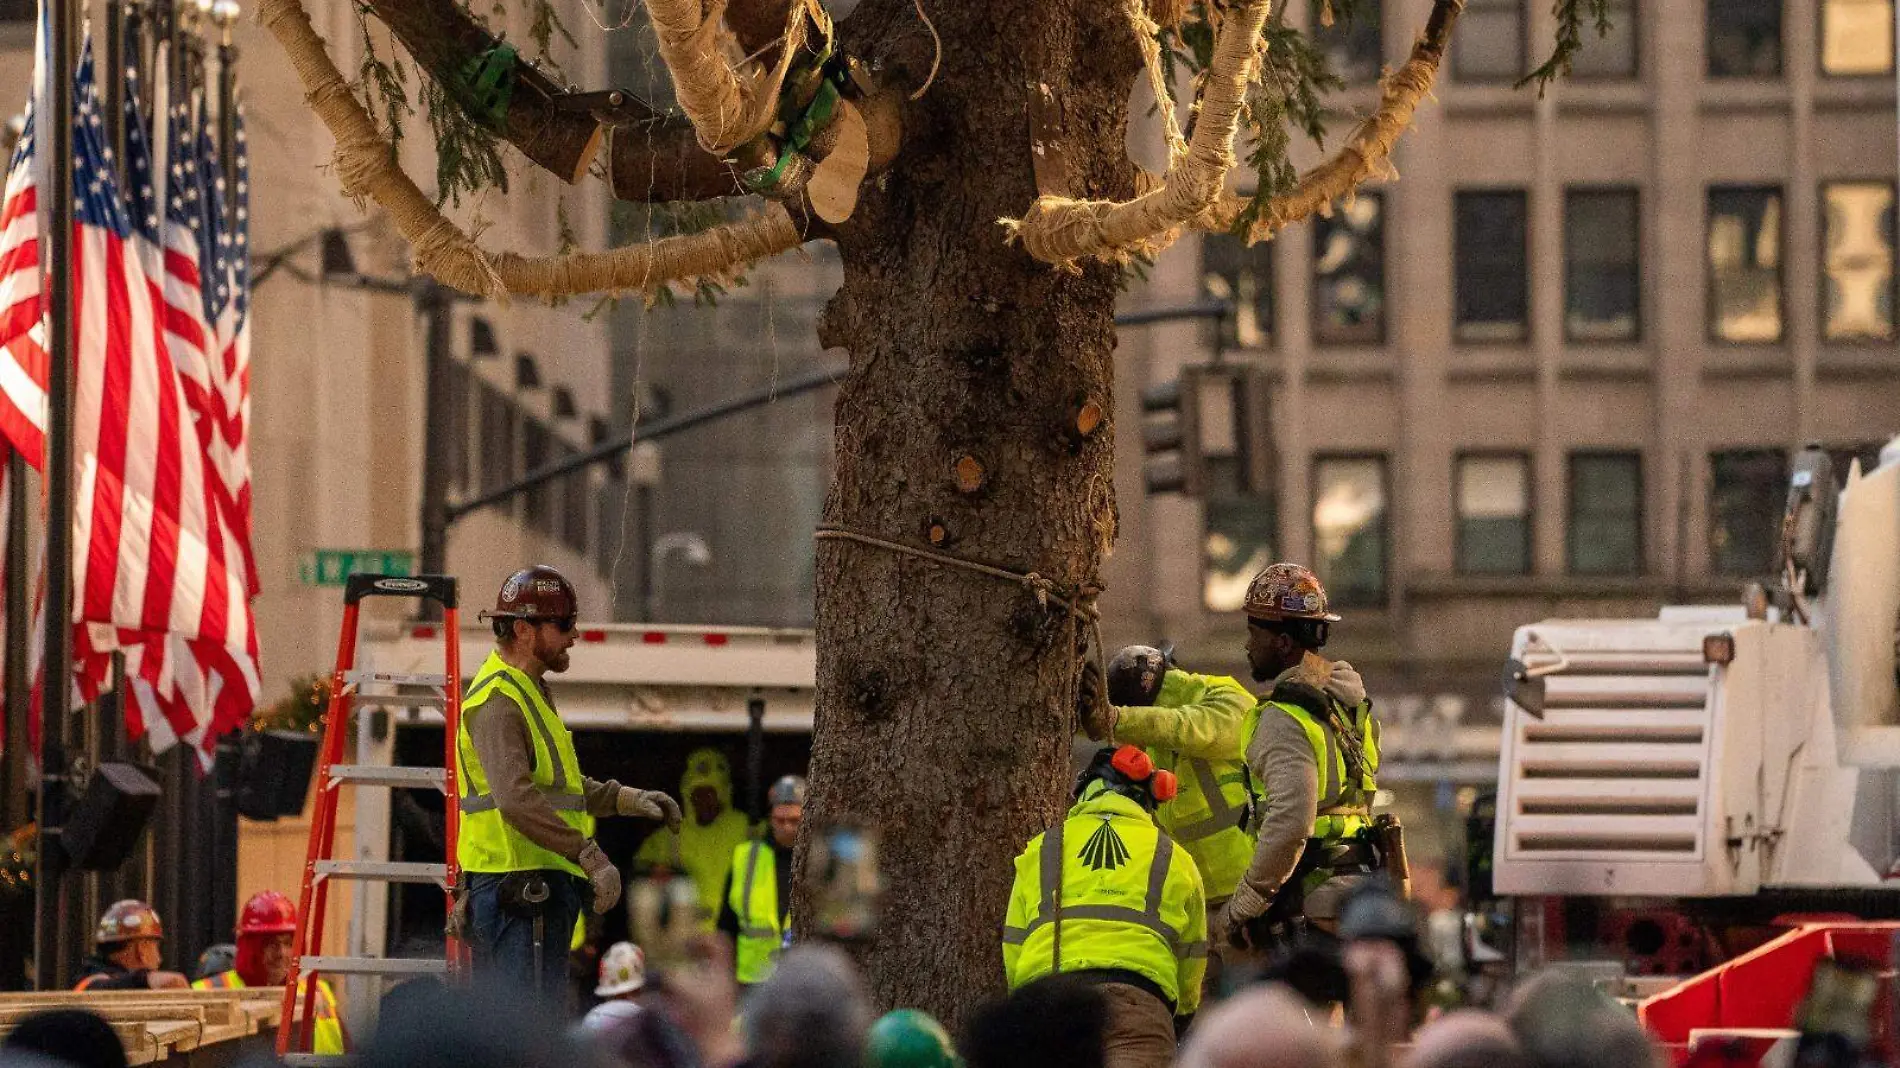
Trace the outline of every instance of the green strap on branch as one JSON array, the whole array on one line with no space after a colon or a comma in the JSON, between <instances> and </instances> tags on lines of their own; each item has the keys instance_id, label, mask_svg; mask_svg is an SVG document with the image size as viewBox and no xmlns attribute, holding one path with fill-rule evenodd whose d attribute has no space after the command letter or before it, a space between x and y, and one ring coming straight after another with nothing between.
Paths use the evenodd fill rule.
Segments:
<instances>
[{"instance_id":1,"label":"green strap on branch","mask_svg":"<svg viewBox=\"0 0 1900 1068\"><path fill-rule=\"evenodd\" d=\"M499 130L505 125L520 62L517 50L502 40L463 64L451 86L452 92L469 117L492 129Z\"/></svg>"}]
</instances>

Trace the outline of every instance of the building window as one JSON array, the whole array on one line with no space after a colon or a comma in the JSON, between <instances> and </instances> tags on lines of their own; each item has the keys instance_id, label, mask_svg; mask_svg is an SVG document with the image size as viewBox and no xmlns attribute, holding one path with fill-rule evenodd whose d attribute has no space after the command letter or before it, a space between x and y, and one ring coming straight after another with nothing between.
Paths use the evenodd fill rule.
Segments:
<instances>
[{"instance_id":1,"label":"building window","mask_svg":"<svg viewBox=\"0 0 1900 1068\"><path fill-rule=\"evenodd\" d=\"M531 473L548 464L552 457L552 436L544 424L534 418L525 418L523 438L523 474ZM552 528L551 520L554 512L552 501L552 483L544 481L526 490L523 495L525 499L525 520L529 527L537 532L548 533Z\"/></svg>"},{"instance_id":2,"label":"building window","mask_svg":"<svg viewBox=\"0 0 1900 1068\"><path fill-rule=\"evenodd\" d=\"M1781 274L1782 194L1778 187L1716 187L1708 192L1707 242L1709 331L1716 340L1751 343L1775 342L1781 340L1783 319Z\"/></svg>"},{"instance_id":3,"label":"building window","mask_svg":"<svg viewBox=\"0 0 1900 1068\"><path fill-rule=\"evenodd\" d=\"M1316 570L1334 603L1345 606L1382 606L1387 598L1387 502L1386 469L1384 457L1328 457L1315 460L1313 518Z\"/></svg>"},{"instance_id":4,"label":"building window","mask_svg":"<svg viewBox=\"0 0 1900 1068\"><path fill-rule=\"evenodd\" d=\"M1632 452L1576 453L1569 458L1567 553L1568 571L1581 575L1630 575L1642 573L1642 484L1640 455Z\"/></svg>"},{"instance_id":5,"label":"building window","mask_svg":"<svg viewBox=\"0 0 1900 1068\"><path fill-rule=\"evenodd\" d=\"M1613 79L1634 77L1638 70L1638 12L1634 0L1607 0L1608 30L1599 36L1591 20L1586 20L1581 47L1572 60L1572 76L1585 79Z\"/></svg>"},{"instance_id":6,"label":"building window","mask_svg":"<svg viewBox=\"0 0 1900 1068\"><path fill-rule=\"evenodd\" d=\"M1781 518L1788 477L1788 457L1781 450L1755 449L1718 452L1711 455L1712 489L1710 513L1710 567L1715 574L1752 577L1767 575L1773 568L1777 553Z\"/></svg>"},{"instance_id":7,"label":"building window","mask_svg":"<svg viewBox=\"0 0 1900 1068\"><path fill-rule=\"evenodd\" d=\"M1565 199L1565 334L1571 341L1630 341L1640 337L1639 198L1636 190L1568 190Z\"/></svg>"},{"instance_id":8,"label":"building window","mask_svg":"<svg viewBox=\"0 0 1900 1068\"><path fill-rule=\"evenodd\" d=\"M586 469L570 473L558 480L561 496L559 537L562 543L577 553L586 553L589 545L588 528L592 489L591 480ZM578 455L577 450L562 441L557 441L556 450L558 461L568 461Z\"/></svg>"},{"instance_id":9,"label":"building window","mask_svg":"<svg viewBox=\"0 0 1900 1068\"><path fill-rule=\"evenodd\" d=\"M1384 303L1382 195L1374 193L1362 193L1337 207L1333 215L1314 220L1314 298L1312 302L1314 337L1321 343L1380 343L1384 336Z\"/></svg>"},{"instance_id":10,"label":"building window","mask_svg":"<svg viewBox=\"0 0 1900 1068\"><path fill-rule=\"evenodd\" d=\"M1895 8L1893 0L1822 0L1821 65L1823 73L1839 76L1874 75L1889 73L1894 70Z\"/></svg>"},{"instance_id":11,"label":"building window","mask_svg":"<svg viewBox=\"0 0 1900 1068\"><path fill-rule=\"evenodd\" d=\"M1526 195L1520 191L1462 192L1455 194L1455 282L1456 334L1461 341L1516 341L1526 337L1528 306L1526 229L1527 217Z\"/></svg>"},{"instance_id":12,"label":"building window","mask_svg":"<svg viewBox=\"0 0 1900 1068\"><path fill-rule=\"evenodd\" d=\"M470 472L470 452L473 436L471 432L471 395L470 374L467 365L459 361L449 360L445 369L446 397L442 400L446 410L448 463L446 472L449 484L454 490L465 491L469 488Z\"/></svg>"},{"instance_id":13,"label":"building window","mask_svg":"<svg viewBox=\"0 0 1900 1068\"><path fill-rule=\"evenodd\" d=\"M1277 510L1272 495L1210 493L1205 504L1206 523L1204 541L1203 602L1210 611L1239 611L1251 578L1277 558Z\"/></svg>"},{"instance_id":14,"label":"building window","mask_svg":"<svg viewBox=\"0 0 1900 1068\"><path fill-rule=\"evenodd\" d=\"M1241 238L1228 234L1208 234L1201 241L1201 286L1204 296L1232 302L1234 313L1219 325L1223 344L1243 348L1264 348L1270 344L1273 324L1272 242L1264 242L1248 247Z\"/></svg>"},{"instance_id":15,"label":"building window","mask_svg":"<svg viewBox=\"0 0 1900 1068\"><path fill-rule=\"evenodd\" d=\"M1469 0L1452 41L1453 76L1459 81L1473 83L1515 82L1525 74L1525 39L1523 21L1523 0Z\"/></svg>"},{"instance_id":16,"label":"building window","mask_svg":"<svg viewBox=\"0 0 1900 1068\"><path fill-rule=\"evenodd\" d=\"M1531 509L1529 459L1520 455L1469 455L1458 458L1456 470L1457 569L1460 573L1518 575L1530 573Z\"/></svg>"},{"instance_id":17,"label":"building window","mask_svg":"<svg viewBox=\"0 0 1900 1068\"><path fill-rule=\"evenodd\" d=\"M1707 0L1707 70L1710 77L1778 77L1782 70L1782 0Z\"/></svg>"},{"instance_id":18,"label":"building window","mask_svg":"<svg viewBox=\"0 0 1900 1068\"><path fill-rule=\"evenodd\" d=\"M1882 341L1894 339L1895 276L1894 271L1895 225L1895 186L1885 182L1840 182L1824 185L1824 329L1827 340Z\"/></svg>"},{"instance_id":19,"label":"building window","mask_svg":"<svg viewBox=\"0 0 1900 1068\"><path fill-rule=\"evenodd\" d=\"M507 397L491 387L483 384L479 389L481 487L484 492L498 489L512 481L516 476L517 417L514 407ZM502 511L511 513L514 509L513 499L496 504Z\"/></svg>"},{"instance_id":20,"label":"building window","mask_svg":"<svg viewBox=\"0 0 1900 1068\"><path fill-rule=\"evenodd\" d=\"M1382 0L1313 0L1311 7L1311 41L1325 56L1332 72L1348 85L1369 84L1379 80L1383 65L1381 25ZM1333 25L1323 25L1330 11Z\"/></svg>"}]
</instances>

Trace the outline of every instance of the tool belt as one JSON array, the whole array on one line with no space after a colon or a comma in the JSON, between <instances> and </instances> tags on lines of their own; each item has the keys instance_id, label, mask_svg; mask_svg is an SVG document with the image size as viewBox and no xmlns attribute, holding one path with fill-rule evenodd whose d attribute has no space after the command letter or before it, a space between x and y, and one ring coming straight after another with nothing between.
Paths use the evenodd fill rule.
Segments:
<instances>
[{"instance_id":1,"label":"tool belt","mask_svg":"<svg viewBox=\"0 0 1900 1068\"><path fill-rule=\"evenodd\" d=\"M531 919L544 915L552 891L547 878L550 873L540 870L509 872L501 880L497 888L497 900L500 907L510 914Z\"/></svg>"},{"instance_id":2,"label":"tool belt","mask_svg":"<svg viewBox=\"0 0 1900 1068\"><path fill-rule=\"evenodd\" d=\"M1266 912L1248 923L1248 936L1254 947L1272 950L1290 947L1305 934L1309 925L1304 909L1307 883L1314 873L1323 871L1329 877L1371 874L1383 870L1385 858L1372 839L1363 836L1344 839L1308 838L1295 868L1276 893Z\"/></svg>"}]
</instances>

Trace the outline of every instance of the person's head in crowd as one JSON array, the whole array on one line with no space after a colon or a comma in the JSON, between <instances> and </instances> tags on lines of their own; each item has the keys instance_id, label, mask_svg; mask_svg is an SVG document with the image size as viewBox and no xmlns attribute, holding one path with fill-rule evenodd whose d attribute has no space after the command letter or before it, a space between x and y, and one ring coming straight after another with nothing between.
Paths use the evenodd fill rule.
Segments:
<instances>
[{"instance_id":1,"label":"person's head in crowd","mask_svg":"<svg viewBox=\"0 0 1900 1068\"><path fill-rule=\"evenodd\" d=\"M235 965L237 947L235 943L226 942L210 945L201 953L193 970L192 979L205 979L233 969Z\"/></svg>"},{"instance_id":2,"label":"person's head in crowd","mask_svg":"<svg viewBox=\"0 0 1900 1068\"><path fill-rule=\"evenodd\" d=\"M1098 989L1081 978L1057 974L1028 983L1004 998L979 1007L970 1017L959 1045L969 1068L1102 1068L1106 1010Z\"/></svg>"},{"instance_id":3,"label":"person's head in crowd","mask_svg":"<svg viewBox=\"0 0 1900 1068\"><path fill-rule=\"evenodd\" d=\"M1339 1032L1330 1026L1329 1018L1286 988L1276 984L1265 984L1243 991L1199 1017L1177 1061L1177 1068L1334 1068L1341 1063Z\"/></svg>"},{"instance_id":4,"label":"person's head in crowd","mask_svg":"<svg viewBox=\"0 0 1900 1068\"><path fill-rule=\"evenodd\" d=\"M855 966L843 952L832 946L806 945L792 948L782 956L771 978L751 993L742 1012L748 1062L754 1068L859 1068L866 1034L874 1016Z\"/></svg>"},{"instance_id":5,"label":"person's head in crowd","mask_svg":"<svg viewBox=\"0 0 1900 1068\"><path fill-rule=\"evenodd\" d=\"M128 1062L123 1046L111 1025L95 1013L77 1009L55 1009L29 1016L19 1022L0 1045L0 1063L55 1063L81 1068L125 1068Z\"/></svg>"},{"instance_id":6,"label":"person's head in crowd","mask_svg":"<svg viewBox=\"0 0 1900 1068\"><path fill-rule=\"evenodd\" d=\"M559 1029L562 1017L516 987L482 982L478 976L476 982L452 987L434 978L412 980L392 988L380 1002L377 1025L357 1063L363 1068L565 1068L583 1061Z\"/></svg>"},{"instance_id":7,"label":"person's head in crowd","mask_svg":"<svg viewBox=\"0 0 1900 1068\"><path fill-rule=\"evenodd\" d=\"M1656 1048L1631 1012L1605 995L1584 979L1552 969L1532 976L1513 991L1506 1004L1506 1021L1523 1049L1530 1068L1651 1068L1658 1063Z\"/></svg>"},{"instance_id":8,"label":"person's head in crowd","mask_svg":"<svg viewBox=\"0 0 1900 1068\"><path fill-rule=\"evenodd\" d=\"M1472 1010L1457 1010L1421 1027L1413 1036L1411 1054L1403 1063L1403 1068L1529 1068L1529 1063L1520 1045L1505 1021L1489 1013Z\"/></svg>"}]
</instances>

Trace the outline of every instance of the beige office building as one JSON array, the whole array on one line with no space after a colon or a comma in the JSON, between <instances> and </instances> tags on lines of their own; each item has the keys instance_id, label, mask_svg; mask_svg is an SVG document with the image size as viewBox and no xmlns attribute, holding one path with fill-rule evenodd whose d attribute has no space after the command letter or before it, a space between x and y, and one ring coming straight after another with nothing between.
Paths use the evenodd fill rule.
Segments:
<instances>
[{"instance_id":1,"label":"beige office building","mask_svg":"<svg viewBox=\"0 0 1900 1068\"><path fill-rule=\"evenodd\" d=\"M1250 250L1217 237L1167 253L1129 306L1177 306L1214 293L1238 302L1222 357L1262 376L1270 402L1240 417L1255 430L1251 480L1233 455L1209 457L1200 497L1144 494L1139 393L1210 359L1212 325L1180 323L1123 331L1119 373L1121 539L1107 573L1110 642L1172 638L1189 665L1242 672L1240 599L1252 571L1275 558L1314 564L1345 617L1329 650L1362 667L1391 727L1389 749L1419 777L1474 782L1492 774L1500 672L1514 627L1550 616L1638 616L1672 601L1726 600L1772 566L1791 450L1811 441L1863 461L1900 427L1900 364L1894 334L1894 9L1891 0L1632 0L1613 5L1614 32L1587 44L1570 79L1540 94L1511 86L1553 40L1548 5L1520 0L1472 0L1457 28L1446 71L1395 158L1401 181L1370 187L1335 213ZM1375 70L1400 62L1429 10L1428 0L1363 0L1360 22L1338 25L1323 38L1354 86L1337 99L1369 110ZM1230 455L1235 442L1216 433L1209 448Z\"/></svg>"}]
</instances>

